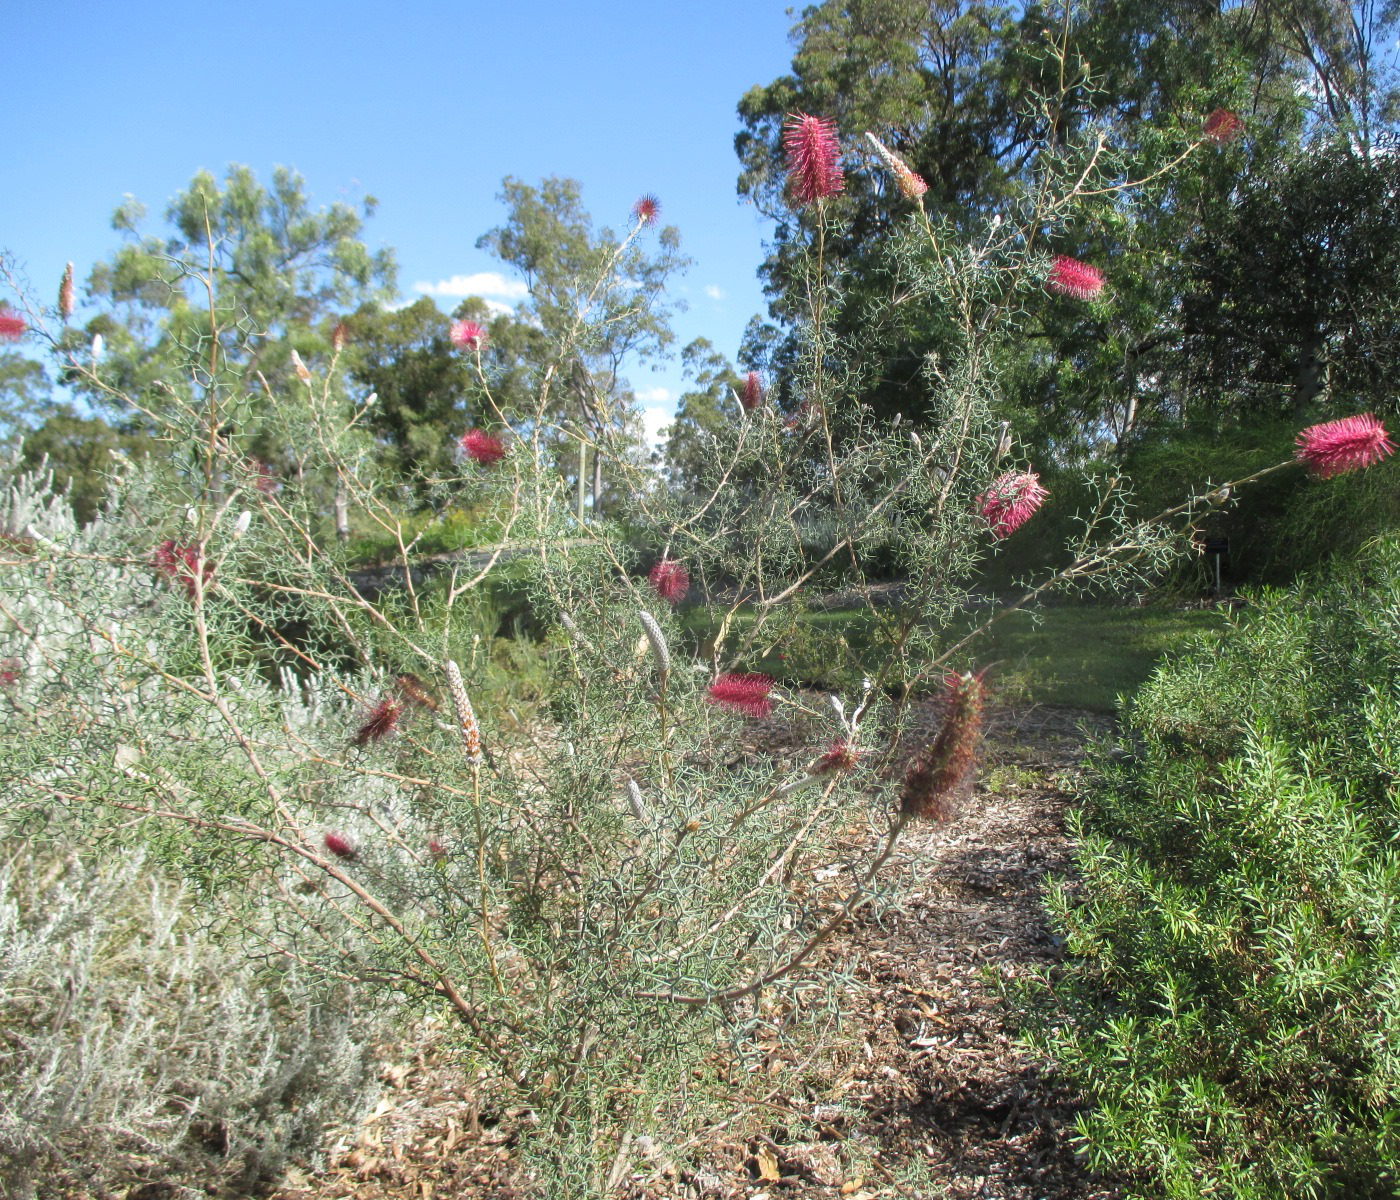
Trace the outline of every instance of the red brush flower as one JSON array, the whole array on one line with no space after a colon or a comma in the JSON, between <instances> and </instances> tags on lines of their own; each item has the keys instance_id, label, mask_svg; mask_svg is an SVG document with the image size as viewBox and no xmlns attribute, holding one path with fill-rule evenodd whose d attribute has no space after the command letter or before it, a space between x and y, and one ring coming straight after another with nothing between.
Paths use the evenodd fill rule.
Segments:
<instances>
[{"instance_id":1,"label":"red brush flower","mask_svg":"<svg viewBox=\"0 0 1400 1200\"><path fill-rule=\"evenodd\" d=\"M814 116L796 113L787 115L783 139L789 170L789 179L793 197L799 206L807 206L821 199L837 195L843 190L844 182L839 162L840 147L834 122Z\"/></svg>"},{"instance_id":2,"label":"red brush flower","mask_svg":"<svg viewBox=\"0 0 1400 1200\"><path fill-rule=\"evenodd\" d=\"M396 731L404 710L403 704L395 699L387 697L379 700L370 710L353 738L354 744L363 746L372 741L379 741Z\"/></svg>"},{"instance_id":3,"label":"red brush flower","mask_svg":"<svg viewBox=\"0 0 1400 1200\"><path fill-rule=\"evenodd\" d=\"M894 175L897 186L906 199L917 202L927 193L928 185L922 176L912 170L902 157L891 150L878 138L872 133L867 132L866 137L873 145L878 155Z\"/></svg>"},{"instance_id":4,"label":"red brush flower","mask_svg":"<svg viewBox=\"0 0 1400 1200\"><path fill-rule=\"evenodd\" d=\"M1203 134L1206 138L1219 144L1231 142L1241 134L1244 128L1244 120L1230 109L1218 108L1207 115L1203 123Z\"/></svg>"},{"instance_id":5,"label":"red brush flower","mask_svg":"<svg viewBox=\"0 0 1400 1200\"><path fill-rule=\"evenodd\" d=\"M7 308L0 308L0 341L7 342L18 342L27 331L26 322Z\"/></svg>"},{"instance_id":6,"label":"red brush flower","mask_svg":"<svg viewBox=\"0 0 1400 1200\"><path fill-rule=\"evenodd\" d=\"M1102 291L1105 281L1103 273L1095 267L1068 256L1058 256L1052 265L1047 284L1055 292L1082 300L1092 299Z\"/></svg>"},{"instance_id":7,"label":"red brush flower","mask_svg":"<svg viewBox=\"0 0 1400 1200\"><path fill-rule=\"evenodd\" d=\"M673 605L679 603L687 594L690 583L690 578L687 571L680 563L673 560L663 559L650 570L648 577L651 586L660 598Z\"/></svg>"},{"instance_id":8,"label":"red brush flower","mask_svg":"<svg viewBox=\"0 0 1400 1200\"><path fill-rule=\"evenodd\" d=\"M174 580L180 580L192 600L197 593L196 577L200 577L207 588L214 575L214 565L207 559L200 565L200 553L197 546L184 546L170 539L158 546L153 556L153 564L159 572Z\"/></svg>"},{"instance_id":9,"label":"red brush flower","mask_svg":"<svg viewBox=\"0 0 1400 1200\"><path fill-rule=\"evenodd\" d=\"M428 841L427 846L427 852L430 859L435 863L440 864L446 862L448 855L448 851L445 845L441 840L434 838Z\"/></svg>"},{"instance_id":10,"label":"red brush flower","mask_svg":"<svg viewBox=\"0 0 1400 1200\"><path fill-rule=\"evenodd\" d=\"M24 675L24 663L20 658L10 657L0 660L0 687L10 688L16 685Z\"/></svg>"},{"instance_id":11,"label":"red brush flower","mask_svg":"<svg viewBox=\"0 0 1400 1200\"><path fill-rule=\"evenodd\" d=\"M66 265L61 281L58 302L59 313L63 321L67 322L74 310L75 306L74 273L74 264L70 261Z\"/></svg>"},{"instance_id":12,"label":"red brush flower","mask_svg":"<svg viewBox=\"0 0 1400 1200\"><path fill-rule=\"evenodd\" d=\"M506 455L506 448L501 440L481 430L471 430L462 436L459 442L460 451L464 456L481 465L493 465Z\"/></svg>"},{"instance_id":13,"label":"red brush flower","mask_svg":"<svg viewBox=\"0 0 1400 1200\"><path fill-rule=\"evenodd\" d=\"M902 811L908 816L941 821L951 817L954 803L971 778L981 737L985 689L982 673L949 676L945 716L936 737L911 760L904 777L901 801Z\"/></svg>"},{"instance_id":14,"label":"red brush flower","mask_svg":"<svg viewBox=\"0 0 1400 1200\"><path fill-rule=\"evenodd\" d=\"M488 337L486 328L475 320L458 320L452 322L450 329L450 339L455 346L461 349L478 350L484 347Z\"/></svg>"},{"instance_id":15,"label":"red brush flower","mask_svg":"<svg viewBox=\"0 0 1400 1200\"><path fill-rule=\"evenodd\" d=\"M1371 466L1393 453L1395 449L1382 423L1373 414L1363 414L1312 426L1302 431L1296 439L1295 458L1319 478L1329 478Z\"/></svg>"},{"instance_id":16,"label":"red brush flower","mask_svg":"<svg viewBox=\"0 0 1400 1200\"><path fill-rule=\"evenodd\" d=\"M647 193L637 200L632 209L632 218L642 224L650 224L656 221L661 210L661 203L654 194Z\"/></svg>"},{"instance_id":17,"label":"red brush flower","mask_svg":"<svg viewBox=\"0 0 1400 1200\"><path fill-rule=\"evenodd\" d=\"M775 682L767 675L752 673L727 673L717 677L709 686L707 696L708 702L755 717L767 716L774 709L770 694Z\"/></svg>"},{"instance_id":18,"label":"red brush flower","mask_svg":"<svg viewBox=\"0 0 1400 1200\"><path fill-rule=\"evenodd\" d=\"M753 411L762 404L764 397L764 390L758 371L749 371L746 377L740 397L740 402L745 411Z\"/></svg>"},{"instance_id":19,"label":"red brush flower","mask_svg":"<svg viewBox=\"0 0 1400 1200\"><path fill-rule=\"evenodd\" d=\"M440 707L439 702L420 678L412 673L403 673L396 678L396 685L402 695L410 702L434 712L438 711Z\"/></svg>"},{"instance_id":20,"label":"red brush flower","mask_svg":"<svg viewBox=\"0 0 1400 1200\"><path fill-rule=\"evenodd\" d=\"M358 857L358 850L352 839L345 835L335 832L327 832L324 836L323 843L327 851L340 859L352 861Z\"/></svg>"},{"instance_id":21,"label":"red brush flower","mask_svg":"<svg viewBox=\"0 0 1400 1200\"><path fill-rule=\"evenodd\" d=\"M845 739L837 739L817 761L812 769L812 773L820 775L851 770L858 764L861 753Z\"/></svg>"},{"instance_id":22,"label":"red brush flower","mask_svg":"<svg viewBox=\"0 0 1400 1200\"><path fill-rule=\"evenodd\" d=\"M1029 520L1049 495L1035 473L1007 472L998 478L978 500L980 514L987 521L994 537L999 539L1010 535Z\"/></svg>"}]
</instances>

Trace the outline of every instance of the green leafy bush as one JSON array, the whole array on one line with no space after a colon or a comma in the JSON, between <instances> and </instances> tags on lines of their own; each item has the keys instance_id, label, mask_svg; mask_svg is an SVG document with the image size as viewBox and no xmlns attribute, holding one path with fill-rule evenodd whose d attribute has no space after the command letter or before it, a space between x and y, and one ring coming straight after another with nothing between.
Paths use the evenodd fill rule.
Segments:
<instances>
[{"instance_id":1,"label":"green leafy bush","mask_svg":"<svg viewBox=\"0 0 1400 1200\"><path fill-rule=\"evenodd\" d=\"M1163 666L1127 709L1125 741L1102 758L1078 823L1080 884L1055 888L1051 905L1067 937L1069 964L1037 987L1037 1038L1068 1066L1095 1105L1079 1129L1095 1162L1136 1171L1143 1196L1346 1197L1393 1195L1400 1163L1400 860L1400 539L1373 542L1348 571L1296 591L1268 593L1225 637Z\"/></svg>"}]
</instances>

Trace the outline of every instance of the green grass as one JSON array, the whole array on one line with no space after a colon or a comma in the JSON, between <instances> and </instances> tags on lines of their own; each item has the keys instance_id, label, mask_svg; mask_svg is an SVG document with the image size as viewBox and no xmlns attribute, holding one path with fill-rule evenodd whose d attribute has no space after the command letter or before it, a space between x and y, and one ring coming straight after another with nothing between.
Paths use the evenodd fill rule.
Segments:
<instances>
[{"instance_id":1,"label":"green grass","mask_svg":"<svg viewBox=\"0 0 1400 1200\"><path fill-rule=\"evenodd\" d=\"M1222 629L1225 618L1215 611L1152 607L1062 605L1033 611L1015 611L1000 619L955 665L960 668L990 665L989 678L1001 699L1015 703L1034 703L1110 712L1117 709L1117 698L1142 685L1165 650ZM761 647L746 669L761 670L784 682L848 689L858 685L859 668L842 664L878 658L880 630L866 610L843 610L806 614L795 629ZM985 614L975 614L944 636L944 645L954 642ZM701 618L690 625L702 642L714 630Z\"/></svg>"}]
</instances>

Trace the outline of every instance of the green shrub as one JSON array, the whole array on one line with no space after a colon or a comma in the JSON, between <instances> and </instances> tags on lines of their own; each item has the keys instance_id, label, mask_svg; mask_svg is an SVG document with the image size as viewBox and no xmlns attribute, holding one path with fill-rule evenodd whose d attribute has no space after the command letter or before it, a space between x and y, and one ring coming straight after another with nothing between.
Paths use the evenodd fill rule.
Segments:
<instances>
[{"instance_id":1,"label":"green shrub","mask_svg":"<svg viewBox=\"0 0 1400 1200\"><path fill-rule=\"evenodd\" d=\"M1051 906L1067 938L1069 962L1036 987L1035 1037L1066 1064L1094 1104L1079 1128L1094 1162L1135 1171L1143 1195L1270 1197L1395 1195L1400 1156L1400 861L1395 848L1400 829L1400 539L1373 543L1350 570L1296 591L1270 593L1224 637L1164 665L1126 710L1125 741L1101 758L1077 825L1080 884L1053 888Z\"/></svg>"}]
</instances>

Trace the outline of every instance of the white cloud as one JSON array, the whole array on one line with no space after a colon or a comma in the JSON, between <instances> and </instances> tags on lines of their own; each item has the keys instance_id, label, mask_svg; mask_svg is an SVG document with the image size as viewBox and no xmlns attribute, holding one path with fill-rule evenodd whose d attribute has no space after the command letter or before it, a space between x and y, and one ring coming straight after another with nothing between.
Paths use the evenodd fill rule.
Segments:
<instances>
[{"instance_id":1,"label":"white cloud","mask_svg":"<svg viewBox=\"0 0 1400 1200\"><path fill-rule=\"evenodd\" d=\"M648 448L657 447L662 441L662 430L674 422L675 415L670 407L646 407L642 411L645 441ZM653 390L665 391L665 388Z\"/></svg>"},{"instance_id":2,"label":"white cloud","mask_svg":"<svg viewBox=\"0 0 1400 1200\"><path fill-rule=\"evenodd\" d=\"M704 294L714 301L721 301L725 298L726 294L722 288L716 285L711 284L704 287Z\"/></svg>"},{"instance_id":3,"label":"white cloud","mask_svg":"<svg viewBox=\"0 0 1400 1200\"><path fill-rule=\"evenodd\" d=\"M486 298L496 298L495 303L520 300L528 295L528 287L524 282L507 278L497 272L479 272L468 275L457 275L432 283L424 281L416 282L413 286L414 291L428 295L455 298L474 296ZM502 309L508 309L510 304L502 304Z\"/></svg>"},{"instance_id":4,"label":"white cloud","mask_svg":"<svg viewBox=\"0 0 1400 1200\"><path fill-rule=\"evenodd\" d=\"M661 386L639 389L634 392L637 401L649 408L668 405L674 406L675 397L668 387Z\"/></svg>"}]
</instances>

